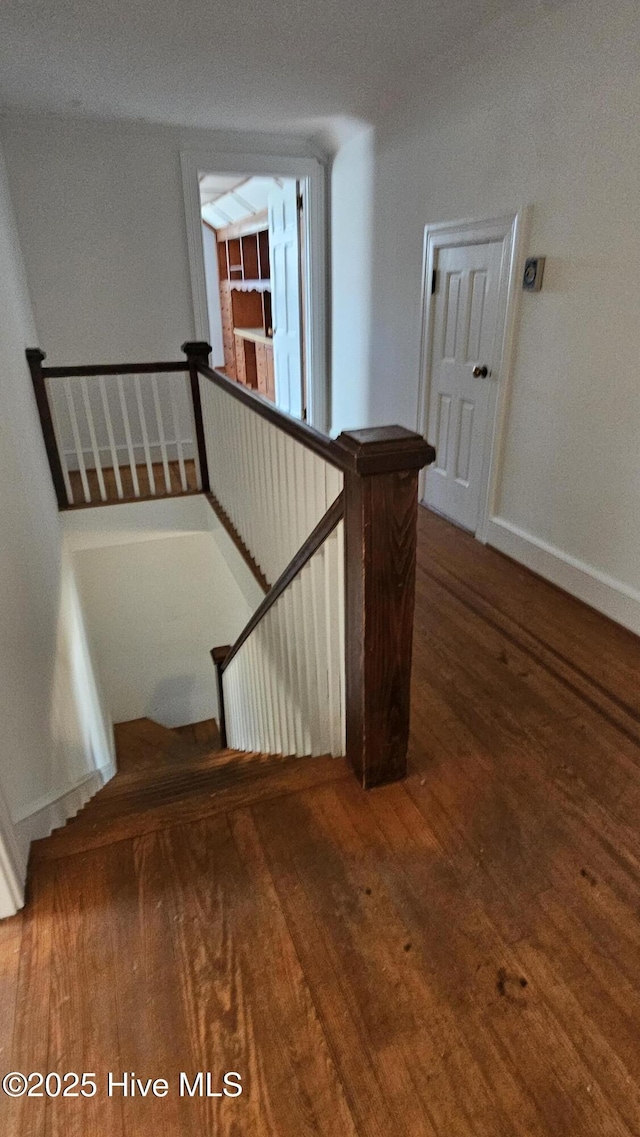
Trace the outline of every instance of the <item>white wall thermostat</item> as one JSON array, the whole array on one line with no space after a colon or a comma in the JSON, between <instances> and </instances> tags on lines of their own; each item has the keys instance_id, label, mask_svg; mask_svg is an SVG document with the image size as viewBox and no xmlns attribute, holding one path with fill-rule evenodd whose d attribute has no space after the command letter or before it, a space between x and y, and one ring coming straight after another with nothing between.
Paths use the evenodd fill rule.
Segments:
<instances>
[{"instance_id":1,"label":"white wall thermostat","mask_svg":"<svg viewBox=\"0 0 640 1137\"><path fill-rule=\"evenodd\" d=\"M545 261L545 257L529 257L525 262L523 277L523 289L525 290L537 292L541 290L544 272Z\"/></svg>"}]
</instances>

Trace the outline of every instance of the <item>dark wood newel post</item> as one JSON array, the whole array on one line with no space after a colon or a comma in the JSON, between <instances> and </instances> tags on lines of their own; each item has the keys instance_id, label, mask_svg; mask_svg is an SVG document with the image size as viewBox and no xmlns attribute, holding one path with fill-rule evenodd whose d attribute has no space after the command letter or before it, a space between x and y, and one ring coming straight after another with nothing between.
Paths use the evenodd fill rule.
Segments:
<instances>
[{"instance_id":1,"label":"dark wood newel post","mask_svg":"<svg viewBox=\"0 0 640 1137\"><path fill-rule=\"evenodd\" d=\"M31 375L46 450L59 509L66 509L69 505L54 427L52 413L43 372L42 364L46 357L45 353L38 348L26 349L26 355Z\"/></svg>"},{"instance_id":2,"label":"dark wood newel post","mask_svg":"<svg viewBox=\"0 0 640 1137\"><path fill-rule=\"evenodd\" d=\"M208 367L210 354L212 349L210 345L204 341L196 341L192 342L185 342L180 349L186 354L189 367L190 382L199 462L202 486L202 491L207 494L210 490L209 475L205 441L199 380L197 367L199 363Z\"/></svg>"},{"instance_id":3,"label":"dark wood newel post","mask_svg":"<svg viewBox=\"0 0 640 1137\"><path fill-rule=\"evenodd\" d=\"M345 432L337 440L345 459L345 468L346 696L347 757L364 789L402 778L406 772L409 725L411 664L417 535L418 477L420 469L434 460L435 452L423 437L399 426Z\"/></svg>"},{"instance_id":4,"label":"dark wood newel post","mask_svg":"<svg viewBox=\"0 0 640 1137\"><path fill-rule=\"evenodd\" d=\"M212 648L210 654L216 670L218 701L219 723L219 730L221 749L227 749L226 717L225 710L223 679L223 665L231 650L231 645L225 645Z\"/></svg>"}]
</instances>

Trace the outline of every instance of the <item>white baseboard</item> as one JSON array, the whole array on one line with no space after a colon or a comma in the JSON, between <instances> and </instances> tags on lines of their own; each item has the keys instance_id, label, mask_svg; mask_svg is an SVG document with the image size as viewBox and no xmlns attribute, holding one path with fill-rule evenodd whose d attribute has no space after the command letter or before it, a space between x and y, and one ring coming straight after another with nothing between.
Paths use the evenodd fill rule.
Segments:
<instances>
[{"instance_id":1,"label":"white baseboard","mask_svg":"<svg viewBox=\"0 0 640 1137\"><path fill-rule=\"evenodd\" d=\"M14 827L18 843L26 862L31 842L49 836L53 830L62 826L80 810L116 773L115 762L93 772L79 783L61 795L37 804L35 809L27 815L14 822Z\"/></svg>"},{"instance_id":2,"label":"white baseboard","mask_svg":"<svg viewBox=\"0 0 640 1137\"><path fill-rule=\"evenodd\" d=\"M640 636L640 592L589 565L500 517L494 517L488 521L486 535L487 543Z\"/></svg>"}]
</instances>

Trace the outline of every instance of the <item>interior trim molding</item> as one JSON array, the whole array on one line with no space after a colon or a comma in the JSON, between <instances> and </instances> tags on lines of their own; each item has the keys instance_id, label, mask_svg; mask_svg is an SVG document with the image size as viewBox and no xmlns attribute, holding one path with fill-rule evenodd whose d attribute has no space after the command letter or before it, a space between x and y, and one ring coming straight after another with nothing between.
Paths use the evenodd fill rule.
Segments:
<instances>
[{"instance_id":1,"label":"interior trim molding","mask_svg":"<svg viewBox=\"0 0 640 1137\"><path fill-rule=\"evenodd\" d=\"M62 826L80 810L116 773L117 765L113 762L108 765L95 770L75 786L58 796L51 796L50 800L39 803L33 811L14 822L16 837L23 856L26 860L31 842L49 836L53 830Z\"/></svg>"},{"instance_id":2,"label":"interior trim molding","mask_svg":"<svg viewBox=\"0 0 640 1137\"><path fill-rule=\"evenodd\" d=\"M493 517L487 523L486 542L490 545L636 634L640 635L640 591L633 588L524 530L501 517Z\"/></svg>"},{"instance_id":3,"label":"interior trim molding","mask_svg":"<svg viewBox=\"0 0 640 1137\"><path fill-rule=\"evenodd\" d=\"M199 195L199 171L208 170L223 173L297 178L304 200L303 221L307 254L305 262L303 297L306 343L307 381L307 418L309 423L321 431L329 430L331 391L331 384L329 375L327 269L328 231L327 208L327 160L321 157L272 152L237 153L211 149L183 149L180 154L187 235L187 243L196 341L210 342L204 259L201 232L202 224Z\"/></svg>"}]
</instances>

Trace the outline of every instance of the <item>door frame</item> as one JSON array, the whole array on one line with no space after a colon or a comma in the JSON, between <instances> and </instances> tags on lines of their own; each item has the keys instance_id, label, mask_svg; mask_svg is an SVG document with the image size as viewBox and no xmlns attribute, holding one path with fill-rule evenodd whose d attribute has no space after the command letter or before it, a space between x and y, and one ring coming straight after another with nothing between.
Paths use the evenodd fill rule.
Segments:
<instances>
[{"instance_id":1,"label":"door frame","mask_svg":"<svg viewBox=\"0 0 640 1137\"><path fill-rule=\"evenodd\" d=\"M421 300L422 318L421 330L419 398L417 431L425 435L428 427L430 389L430 356L435 308L431 285L438 250L445 247L502 242L502 251L498 304L498 328L503 328L492 370L494 376L490 389L488 422L483 455L478 516L475 537L486 544L489 520L495 512L500 486L504 440L515 350L521 279L524 264L525 248L530 230L532 207L523 205L516 213L488 219L469 219L425 225ZM419 478L419 500L425 497L426 469Z\"/></svg>"},{"instance_id":2,"label":"door frame","mask_svg":"<svg viewBox=\"0 0 640 1137\"><path fill-rule=\"evenodd\" d=\"M318 158L276 154L242 154L212 150L183 150L181 160L189 261L196 339L209 341L209 332L204 261L202 246L198 172L297 178L300 182L304 200L303 219L305 250L302 301L306 339L304 350L307 384L307 421L322 432L329 431L330 389L327 342L327 229L326 206L326 164Z\"/></svg>"}]
</instances>

